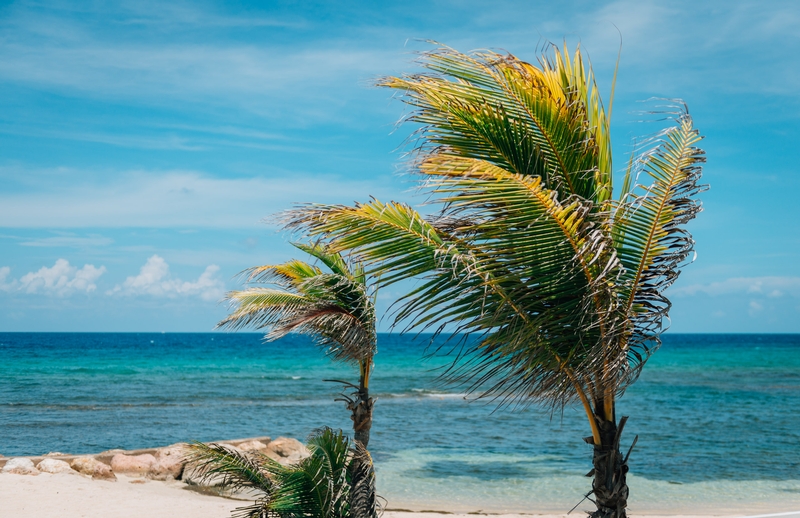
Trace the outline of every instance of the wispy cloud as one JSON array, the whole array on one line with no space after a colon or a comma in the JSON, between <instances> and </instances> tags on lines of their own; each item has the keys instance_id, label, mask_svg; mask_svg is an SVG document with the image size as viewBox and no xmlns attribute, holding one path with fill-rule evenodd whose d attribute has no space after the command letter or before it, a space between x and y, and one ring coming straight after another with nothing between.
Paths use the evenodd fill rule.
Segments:
<instances>
[{"instance_id":1,"label":"wispy cloud","mask_svg":"<svg viewBox=\"0 0 800 518\"><path fill-rule=\"evenodd\" d=\"M764 276L762 277L742 277L730 278L723 281L704 284L695 284L677 288L671 291L671 295L680 296L690 296L701 294L716 296L739 294L776 298L786 295L800 297L800 277L782 276ZM755 306L751 305L751 309L758 310L761 306Z\"/></svg>"},{"instance_id":2,"label":"wispy cloud","mask_svg":"<svg viewBox=\"0 0 800 518\"><path fill-rule=\"evenodd\" d=\"M120 227L247 227L259 225L263 218L299 202L350 202L354 199L363 199L371 195L387 198L389 186L379 178L361 182L342 178L285 173L276 178L214 178L194 171L134 172L114 174L112 182L81 184L76 183L60 184L48 190L0 193L0 220L19 228Z\"/></svg>"},{"instance_id":3,"label":"wispy cloud","mask_svg":"<svg viewBox=\"0 0 800 518\"><path fill-rule=\"evenodd\" d=\"M107 237L99 236L82 237L74 236L56 236L52 237L32 239L19 243L20 246L37 247L65 247L80 248L89 247L106 246L114 243L113 239Z\"/></svg>"},{"instance_id":4,"label":"wispy cloud","mask_svg":"<svg viewBox=\"0 0 800 518\"><path fill-rule=\"evenodd\" d=\"M97 289L96 280L107 271L104 265L98 268L93 265L87 264L79 269L71 264L65 259L59 258L52 267L42 267L37 271L27 273L17 280L6 281L10 273L10 267L0 267L0 289L7 292L20 292L28 294L46 294L64 297L71 295L77 292L91 293Z\"/></svg>"},{"instance_id":5,"label":"wispy cloud","mask_svg":"<svg viewBox=\"0 0 800 518\"><path fill-rule=\"evenodd\" d=\"M209 265L195 281L183 281L172 276L169 271L169 266L163 258L153 254L141 268L138 275L129 277L121 284L108 291L108 295L138 296L143 295L164 298L175 298L185 296L198 296L202 299L208 301L219 300L224 292L224 284L215 277L220 268L215 265Z\"/></svg>"},{"instance_id":6,"label":"wispy cloud","mask_svg":"<svg viewBox=\"0 0 800 518\"><path fill-rule=\"evenodd\" d=\"M212 44L204 43L202 38L172 39L154 44L152 40L120 39L83 30L67 31L78 35L66 41L58 37L40 38L17 32L7 37L0 52L0 74L5 80L35 85L48 89L65 89L74 94L87 94L101 98L125 98L158 105L207 102L254 107L263 115L285 113L275 101L305 97L304 103L291 106L296 114L313 104L323 105L340 94L332 90L345 86L352 96L359 95L353 84L385 69L387 62L400 61L396 51L331 42L313 47L247 43L238 43L233 39L221 40ZM75 23L59 19L59 25Z\"/></svg>"}]
</instances>

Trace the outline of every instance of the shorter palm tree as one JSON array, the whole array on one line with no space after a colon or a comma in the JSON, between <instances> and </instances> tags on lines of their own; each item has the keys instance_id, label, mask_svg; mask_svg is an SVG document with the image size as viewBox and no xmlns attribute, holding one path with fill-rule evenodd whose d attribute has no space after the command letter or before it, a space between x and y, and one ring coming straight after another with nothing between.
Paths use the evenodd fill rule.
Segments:
<instances>
[{"instance_id":1,"label":"shorter palm tree","mask_svg":"<svg viewBox=\"0 0 800 518\"><path fill-rule=\"evenodd\" d=\"M189 445L186 460L194 465L201 480L222 479L219 487L224 490L248 490L258 495L253 504L235 510L233 515L242 518L349 518L358 516L353 504L358 504L359 493L353 481L366 480L374 487L374 475L372 470L363 471L371 463L363 462L368 455L358 443L353 444L342 432L325 428L312 434L307 443L312 455L293 465L284 466L264 455L256 452L244 452L228 445L212 443L208 444L196 442Z\"/></svg>"},{"instance_id":2,"label":"shorter palm tree","mask_svg":"<svg viewBox=\"0 0 800 518\"><path fill-rule=\"evenodd\" d=\"M364 453L355 457L357 465L353 473L370 473L362 480L357 478L353 483L360 489L352 494L361 495L360 503L352 505L359 510L357 516L375 517L376 509L371 460L367 451L370 436L374 399L369 394L369 381L377 350L376 319L374 301L376 291L368 286L365 272L359 263L348 264L338 252L331 252L324 244L292 244L320 261L329 271L324 271L317 266L295 259L282 264L253 267L244 271L248 282L266 284L271 287L254 287L229 293L228 298L235 308L230 315L219 323L218 327L234 329L249 327L268 330L266 340L275 340L293 332L309 335L333 360L355 365L359 368L359 384L341 381L345 386L355 389L352 394L342 394L353 421L354 439Z\"/></svg>"}]
</instances>

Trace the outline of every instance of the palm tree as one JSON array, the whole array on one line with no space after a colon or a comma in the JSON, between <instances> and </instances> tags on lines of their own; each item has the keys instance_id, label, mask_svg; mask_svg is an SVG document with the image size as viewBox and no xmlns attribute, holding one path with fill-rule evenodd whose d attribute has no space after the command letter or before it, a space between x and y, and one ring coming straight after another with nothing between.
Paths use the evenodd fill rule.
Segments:
<instances>
[{"instance_id":1,"label":"palm tree","mask_svg":"<svg viewBox=\"0 0 800 518\"><path fill-rule=\"evenodd\" d=\"M316 432L309 438L308 445L312 455L293 465L285 466L257 452L243 452L227 445L195 443L189 445L186 460L194 465L202 479L221 478L220 489L247 490L258 495L253 504L236 510L235 515L244 518L350 518L358 515L353 513L354 479L374 481L373 472L359 473L355 471L369 465L358 461L367 453L359 444L351 444L343 434L326 428Z\"/></svg>"},{"instance_id":2,"label":"palm tree","mask_svg":"<svg viewBox=\"0 0 800 518\"><path fill-rule=\"evenodd\" d=\"M354 439L364 453L356 457L354 472L368 474L355 480L353 495L359 495L359 501L352 506L353 516L366 517L377 517L371 458L367 451L371 429L374 400L369 394L369 381L377 351L376 318L374 304L375 291L368 288L365 271L357 262L350 266L340 255L319 244L308 245L294 243L296 247L317 259L330 271L325 273L318 267L299 260L292 260L282 264L253 267L245 271L248 282L272 284L276 287L254 287L229 293L227 297L235 307L230 315L219 323L218 327L237 329L248 327L268 329L267 340L275 340L291 332L311 335L333 360L357 365L359 369L358 385L341 381L346 386L356 389L351 395L342 394L353 421Z\"/></svg>"},{"instance_id":3,"label":"palm tree","mask_svg":"<svg viewBox=\"0 0 800 518\"><path fill-rule=\"evenodd\" d=\"M466 55L449 48L437 48L420 56L425 73L380 79L378 85L400 90L414 110L407 120L421 124L412 167L421 178L422 188L441 209L423 215L404 203L372 201L351 206L310 204L287 213L287 227L327 239L332 250L350 251L383 286L404 279L418 279L416 287L401 299L394 317L417 330L447 331L462 337L465 350L447 374L450 380L464 383L479 396L497 398L500 403L537 402L555 410L573 402L583 406L592 435L585 440L593 446L592 491L597 508L593 517L624 517L627 503L627 456L620 453L620 437L627 417L617 418L616 402L660 343L659 336L671 305L662 292L675 280L694 243L685 226L701 208L695 196L705 188L699 184L704 153L694 145L701 140L685 107L673 112L669 127L647 141L647 150L630 159L618 196L614 198L609 114L602 103L591 67L586 66L579 48L572 54L553 45L535 65L487 50Z\"/></svg>"}]
</instances>

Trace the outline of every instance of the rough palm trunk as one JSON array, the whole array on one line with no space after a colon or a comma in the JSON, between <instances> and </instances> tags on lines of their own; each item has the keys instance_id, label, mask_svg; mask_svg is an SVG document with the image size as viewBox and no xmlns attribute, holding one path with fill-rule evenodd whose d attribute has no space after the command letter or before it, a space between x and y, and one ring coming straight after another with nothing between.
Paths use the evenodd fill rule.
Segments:
<instances>
[{"instance_id":1,"label":"rough palm trunk","mask_svg":"<svg viewBox=\"0 0 800 518\"><path fill-rule=\"evenodd\" d=\"M374 399L369 396L368 389L362 385L348 404L348 408L352 413L354 435L357 451L350 465L352 485L350 497L350 513L353 518L377 518L378 512L376 501L374 468L371 456L367 450L370 437Z\"/></svg>"},{"instance_id":2,"label":"rough palm trunk","mask_svg":"<svg viewBox=\"0 0 800 518\"><path fill-rule=\"evenodd\" d=\"M367 450L357 443L356 446L356 452L348 467L350 473L351 483L349 510L350 517L355 518L378 518L378 507L376 502L375 475L372 459Z\"/></svg>"},{"instance_id":3,"label":"rough palm trunk","mask_svg":"<svg viewBox=\"0 0 800 518\"><path fill-rule=\"evenodd\" d=\"M348 409L352 411L351 419L353 420L354 438L366 449L368 446L372 421L372 416L374 401L369 395L368 389L362 385L354 395L354 399L348 405Z\"/></svg>"},{"instance_id":4,"label":"rough palm trunk","mask_svg":"<svg viewBox=\"0 0 800 518\"><path fill-rule=\"evenodd\" d=\"M626 480L626 475L628 471L627 456L623 457L620 450L620 437L627 417L623 417L620 421L619 426L613 421L598 420L601 441L601 445L594 445L593 460L593 469L590 473L593 477L593 488L594 500L597 510L590 514L591 518L626 518L626 510L629 491Z\"/></svg>"}]
</instances>

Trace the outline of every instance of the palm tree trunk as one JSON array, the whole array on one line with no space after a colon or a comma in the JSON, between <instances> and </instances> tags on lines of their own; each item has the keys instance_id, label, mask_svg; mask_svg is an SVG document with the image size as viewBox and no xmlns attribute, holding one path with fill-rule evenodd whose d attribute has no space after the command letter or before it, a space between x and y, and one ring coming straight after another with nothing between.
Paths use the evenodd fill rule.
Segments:
<instances>
[{"instance_id":1,"label":"palm tree trunk","mask_svg":"<svg viewBox=\"0 0 800 518\"><path fill-rule=\"evenodd\" d=\"M374 466L370 455L367 449L369 443L374 401L369 395L368 385L371 362L363 362L361 368L361 376L358 390L354 395L347 407L352 413L354 436L356 443L356 452L350 464L352 487L350 497L350 515L354 518L378 518L378 509L376 503L375 478Z\"/></svg>"},{"instance_id":2,"label":"palm tree trunk","mask_svg":"<svg viewBox=\"0 0 800 518\"><path fill-rule=\"evenodd\" d=\"M376 500L375 479L374 465L371 457L369 453L360 443L356 443L355 453L348 467L351 479L351 488L349 498L349 516L353 518L378 518L378 508Z\"/></svg>"},{"instance_id":3,"label":"palm tree trunk","mask_svg":"<svg viewBox=\"0 0 800 518\"><path fill-rule=\"evenodd\" d=\"M628 417L622 417L618 426L615 422L598 419L601 441L601 445L594 444L593 461L593 471L588 475L593 476L593 492L597 510L590 514L591 518L626 518L626 510L629 491L626 480L626 475L628 471L627 458L622 456L620 450L620 437L626 421Z\"/></svg>"},{"instance_id":4,"label":"palm tree trunk","mask_svg":"<svg viewBox=\"0 0 800 518\"><path fill-rule=\"evenodd\" d=\"M364 448L368 447L370 436L374 399L369 396L368 388L361 386L355 395L354 401L348 406L352 413L351 418L353 422L354 437Z\"/></svg>"}]
</instances>

